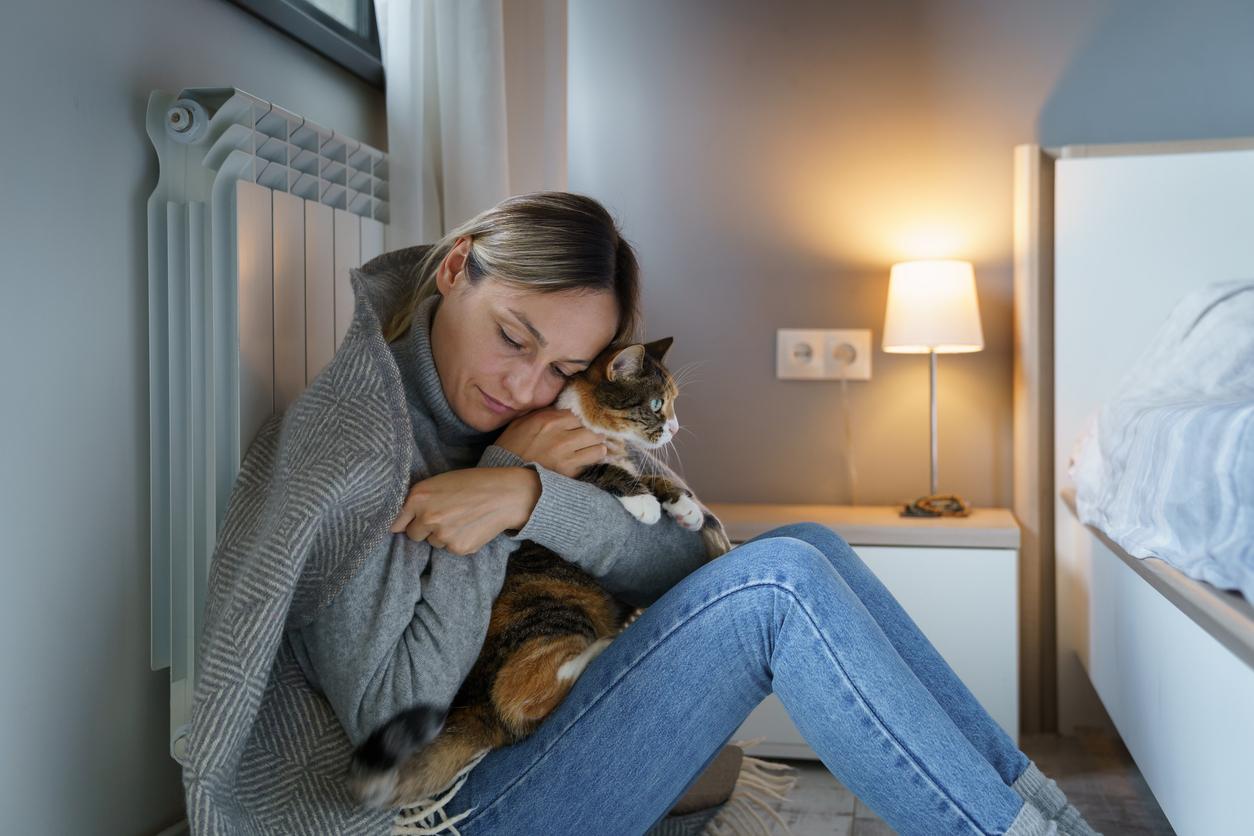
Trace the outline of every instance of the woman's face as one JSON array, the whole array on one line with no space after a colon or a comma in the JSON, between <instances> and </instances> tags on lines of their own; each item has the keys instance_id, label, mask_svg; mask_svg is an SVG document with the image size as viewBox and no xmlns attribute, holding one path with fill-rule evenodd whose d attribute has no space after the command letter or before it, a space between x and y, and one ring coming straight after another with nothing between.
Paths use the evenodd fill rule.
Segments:
<instances>
[{"instance_id":1,"label":"woman's face","mask_svg":"<svg viewBox=\"0 0 1254 836\"><path fill-rule=\"evenodd\" d=\"M445 396L460 419L482 432L501 428L520 415L551 404L565 384L565 377L581 372L614 338L618 315L616 297L608 291L544 293L514 289L488 275L472 287L464 270L470 240L463 237L446 257L437 274L437 287L443 298L436 311L431 332L432 352Z\"/></svg>"}]
</instances>

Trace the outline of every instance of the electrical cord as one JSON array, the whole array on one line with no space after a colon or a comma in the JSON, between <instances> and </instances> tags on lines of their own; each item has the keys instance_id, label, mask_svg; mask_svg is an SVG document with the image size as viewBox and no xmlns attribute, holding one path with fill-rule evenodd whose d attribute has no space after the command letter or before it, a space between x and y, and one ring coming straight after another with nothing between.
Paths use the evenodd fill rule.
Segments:
<instances>
[{"instance_id":1,"label":"electrical cord","mask_svg":"<svg viewBox=\"0 0 1254 836\"><path fill-rule=\"evenodd\" d=\"M955 494L942 495L930 495L922 497L903 507L901 515L913 517L934 517L947 516L964 517L970 515L972 508L970 503ZM857 471L855 462L852 423L848 398L848 373L841 375L841 409L844 434L845 456L850 493L850 505L858 505ZM856 359L856 351L852 345L845 343L835 348L834 357L845 364L846 371Z\"/></svg>"},{"instance_id":2,"label":"electrical cord","mask_svg":"<svg viewBox=\"0 0 1254 836\"><path fill-rule=\"evenodd\" d=\"M842 419L844 435L845 459L850 492L850 505L858 505L857 471L854 459L854 452L852 424L848 399L848 376L847 371L856 358L856 351L851 344L845 343L838 347L834 353L837 359L844 360L846 371L840 378L841 388L840 395Z\"/></svg>"}]
</instances>

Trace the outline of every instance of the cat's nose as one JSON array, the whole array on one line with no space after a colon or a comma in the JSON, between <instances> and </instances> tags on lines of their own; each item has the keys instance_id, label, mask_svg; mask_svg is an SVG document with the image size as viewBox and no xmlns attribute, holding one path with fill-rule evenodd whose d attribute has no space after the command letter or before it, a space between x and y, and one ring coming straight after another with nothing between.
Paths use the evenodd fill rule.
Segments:
<instances>
[{"instance_id":1,"label":"cat's nose","mask_svg":"<svg viewBox=\"0 0 1254 836\"><path fill-rule=\"evenodd\" d=\"M665 429L669 434L670 436L674 436L678 429L678 422L676 417L670 417L665 423Z\"/></svg>"}]
</instances>

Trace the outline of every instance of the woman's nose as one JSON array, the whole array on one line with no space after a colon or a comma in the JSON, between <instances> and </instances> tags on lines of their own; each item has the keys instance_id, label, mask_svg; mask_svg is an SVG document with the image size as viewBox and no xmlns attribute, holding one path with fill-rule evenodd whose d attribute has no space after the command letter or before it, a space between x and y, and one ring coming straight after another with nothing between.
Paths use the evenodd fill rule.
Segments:
<instances>
[{"instance_id":1,"label":"woman's nose","mask_svg":"<svg viewBox=\"0 0 1254 836\"><path fill-rule=\"evenodd\" d=\"M521 410L527 410L534 399L539 378L543 370L536 370L530 367L524 366L513 370L508 376L506 382L506 388L512 400L512 405Z\"/></svg>"}]
</instances>

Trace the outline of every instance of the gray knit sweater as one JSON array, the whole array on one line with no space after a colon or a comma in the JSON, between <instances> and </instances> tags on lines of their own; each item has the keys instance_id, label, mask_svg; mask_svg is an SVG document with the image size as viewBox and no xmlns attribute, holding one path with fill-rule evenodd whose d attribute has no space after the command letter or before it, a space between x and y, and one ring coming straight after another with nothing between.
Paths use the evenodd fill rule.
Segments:
<instances>
[{"instance_id":1,"label":"gray knit sweater","mask_svg":"<svg viewBox=\"0 0 1254 836\"><path fill-rule=\"evenodd\" d=\"M524 527L515 533L503 532L472 555L458 555L398 532L379 544L360 569L310 624L288 629L289 642L305 675L327 698L354 746L396 713L417 703L448 706L476 659L486 633L492 602L502 586L508 556L525 539L533 540L586 570L627 602L645 607L706 560L700 534L685 530L667 515L651 526L635 520L616 498L586 483L561 475L491 443L502 431L481 432L463 422L450 408L437 373L430 345L430 325L441 298L438 293L421 302L410 330L390 346L402 376L413 432L411 483L448 470L469 467L526 466L540 475L541 495Z\"/></svg>"}]
</instances>

